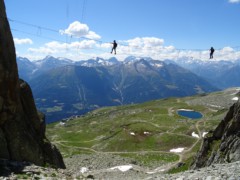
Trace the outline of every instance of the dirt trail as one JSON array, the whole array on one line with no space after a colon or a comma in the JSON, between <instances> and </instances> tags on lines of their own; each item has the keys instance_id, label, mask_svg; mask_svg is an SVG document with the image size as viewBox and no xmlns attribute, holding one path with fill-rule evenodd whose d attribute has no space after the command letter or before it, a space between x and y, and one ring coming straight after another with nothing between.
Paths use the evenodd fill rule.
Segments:
<instances>
[{"instance_id":1,"label":"dirt trail","mask_svg":"<svg viewBox=\"0 0 240 180\"><path fill-rule=\"evenodd\" d=\"M173 112L173 107L169 107L171 108L168 108L168 114L169 116L173 116L174 115Z\"/></svg>"},{"instance_id":2,"label":"dirt trail","mask_svg":"<svg viewBox=\"0 0 240 180\"><path fill-rule=\"evenodd\" d=\"M196 142L189 148L178 154L179 156L179 160L177 162L170 164L172 165L168 165L165 167L165 171L163 172L166 172L175 167L184 160L184 158L186 155L188 153L198 144L200 140L202 140L201 130L199 128L199 123L203 122L204 121L206 120L199 120L201 121L197 121L197 123L195 125L196 128L199 136L201 138L198 138Z\"/></svg>"},{"instance_id":3,"label":"dirt trail","mask_svg":"<svg viewBox=\"0 0 240 180\"><path fill-rule=\"evenodd\" d=\"M64 144L69 142L67 141L55 141L54 143L64 147L66 147L81 150L86 150L100 155L103 154L126 154L133 153L131 154L152 153L162 153L166 154L166 153L178 155L179 157L178 161L166 164L165 164L154 169L143 167L136 165L131 165L133 170L139 171L143 173L150 174L161 173L165 173L171 169L175 167L180 163L183 162L187 154L192 151L193 148L198 144L200 140L202 140L201 130L199 128L199 124L205 121L204 119L200 120L195 123L195 127L200 138L199 137L193 145L192 143L192 146L180 153L175 153L163 151L145 151L125 152L126 151L120 152L122 151L116 152L117 151L111 152L112 151L106 152L98 151L92 148L80 147L72 146ZM111 167L108 168L98 169L91 171L92 174L97 174L105 172L109 172ZM136 122L151 124L151 125L156 127L159 128L164 127L159 125L154 123L142 120L137 120ZM171 107L169 108L168 109L168 114L169 116L173 116L173 108ZM100 139L96 139L87 141L88 142L99 140L102 138L102 136ZM152 120L156 117L152 116ZM169 132L164 132L167 133L171 133Z\"/></svg>"},{"instance_id":4,"label":"dirt trail","mask_svg":"<svg viewBox=\"0 0 240 180\"><path fill-rule=\"evenodd\" d=\"M55 141L54 143L64 147L72 148L82 150L87 150L97 154L100 156L102 155L100 154L137 154L156 153L160 153L169 154L173 154L172 152L160 151L144 151L126 152L120 152L122 151L114 152L104 152L95 150L91 148L81 147L71 146L63 144L61 141ZM144 167L137 165L131 164L133 170L143 172L141 173L150 174L158 173L162 172L162 173L166 172L177 165L180 161L181 163L181 154L177 154L179 157L179 161L171 163L165 164L154 169L149 169L151 168ZM103 169L92 170L91 173L93 175L106 172L110 172L111 171L110 169L111 167L107 168L103 168ZM123 164L119 164L120 167ZM68 141L64 141L62 142L66 142Z\"/></svg>"}]
</instances>

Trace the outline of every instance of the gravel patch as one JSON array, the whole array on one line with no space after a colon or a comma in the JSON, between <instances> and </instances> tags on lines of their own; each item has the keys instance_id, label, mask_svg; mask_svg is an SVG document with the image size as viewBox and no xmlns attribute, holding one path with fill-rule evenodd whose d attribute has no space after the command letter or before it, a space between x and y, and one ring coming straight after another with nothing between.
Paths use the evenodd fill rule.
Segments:
<instances>
[{"instance_id":1,"label":"gravel patch","mask_svg":"<svg viewBox=\"0 0 240 180\"><path fill-rule=\"evenodd\" d=\"M223 180L240 180L240 161L232 163L222 164L215 164L209 167L204 168L196 170L190 170L176 174L165 174L160 172L152 174L148 174L148 168L135 164L131 164L134 161L130 158L123 158L117 155L109 154L95 154L93 155L80 155L65 159L67 169L55 169L44 167L35 166L35 165L27 163L11 162L4 160L0 160L0 165L1 169L0 173L0 179L3 180L30 179L49 179L53 180L58 179L86 179L109 180L139 180L137 179L146 180ZM126 167L130 169L126 171L122 171L116 168L114 170L113 167L120 166L123 165L128 165L124 167ZM130 168L130 164L133 168Z\"/></svg>"}]
</instances>

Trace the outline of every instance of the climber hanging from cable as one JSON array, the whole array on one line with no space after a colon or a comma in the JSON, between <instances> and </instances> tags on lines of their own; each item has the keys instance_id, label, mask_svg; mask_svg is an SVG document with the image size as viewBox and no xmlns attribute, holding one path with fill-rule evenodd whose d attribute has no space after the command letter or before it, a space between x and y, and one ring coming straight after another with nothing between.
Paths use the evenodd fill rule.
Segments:
<instances>
[{"instance_id":1,"label":"climber hanging from cable","mask_svg":"<svg viewBox=\"0 0 240 180\"><path fill-rule=\"evenodd\" d=\"M213 55L214 51L215 51L213 47L211 47L210 50L210 59L213 59Z\"/></svg>"},{"instance_id":2,"label":"climber hanging from cable","mask_svg":"<svg viewBox=\"0 0 240 180\"><path fill-rule=\"evenodd\" d=\"M113 49L116 55L116 49L118 44L117 44L115 40L114 40L112 44L113 44L113 46L111 52L112 53L113 51Z\"/></svg>"}]
</instances>

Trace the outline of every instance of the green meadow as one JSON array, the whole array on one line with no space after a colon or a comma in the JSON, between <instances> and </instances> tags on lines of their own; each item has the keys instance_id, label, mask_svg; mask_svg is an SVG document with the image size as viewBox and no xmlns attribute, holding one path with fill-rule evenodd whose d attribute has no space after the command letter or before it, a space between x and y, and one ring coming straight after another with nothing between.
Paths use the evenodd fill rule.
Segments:
<instances>
[{"instance_id":1,"label":"green meadow","mask_svg":"<svg viewBox=\"0 0 240 180\"><path fill-rule=\"evenodd\" d=\"M47 136L60 150L64 158L71 157L78 154L103 153L109 153L118 154L124 157L130 157L136 160L138 163L148 167L157 167L161 165L171 163L173 167L182 161L184 165L178 168L173 168L168 172L176 172L187 169L199 148L203 139L202 134L214 129L225 115L229 106L223 103L226 103L225 98L230 98L228 94L222 92L205 95L182 98L173 98L156 100L140 104L135 104L123 106L101 108L75 119L66 121L64 123L56 122L47 126ZM199 119L192 119L178 115L177 112L178 109L190 109L202 113L203 117ZM222 105L217 106L210 104L214 102L208 100L213 96L217 96L220 100L222 97ZM178 153L169 151L178 148L185 148L182 152ZM192 134L194 132L199 135L199 138L193 137Z\"/></svg>"}]
</instances>

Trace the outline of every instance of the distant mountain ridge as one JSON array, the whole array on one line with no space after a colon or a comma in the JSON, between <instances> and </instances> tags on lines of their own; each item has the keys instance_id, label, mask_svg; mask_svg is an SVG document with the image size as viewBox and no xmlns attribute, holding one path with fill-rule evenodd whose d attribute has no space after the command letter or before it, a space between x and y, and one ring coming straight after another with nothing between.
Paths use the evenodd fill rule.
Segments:
<instances>
[{"instance_id":1,"label":"distant mountain ridge","mask_svg":"<svg viewBox=\"0 0 240 180\"><path fill-rule=\"evenodd\" d=\"M118 61L115 57L108 60L99 58L75 62L49 56L44 59L34 62L24 60L25 66L18 67L29 67L28 71L20 71L20 76L27 76L30 84L32 88L36 103L39 109L47 114L47 119L49 122L59 120L74 115L82 114L99 107L106 106L119 105L143 102L155 99L170 97L177 97L188 96L201 93L216 91L217 89L208 82L189 71L173 63L166 63L162 61L157 61L150 58L144 58L129 57L124 61ZM18 63L21 64L21 58Z\"/></svg>"},{"instance_id":2,"label":"distant mountain ridge","mask_svg":"<svg viewBox=\"0 0 240 180\"><path fill-rule=\"evenodd\" d=\"M188 57L184 57L174 60L169 60L167 59L163 61L166 63L171 63L176 64L182 67L191 71L197 75L204 78L217 88L221 89L225 89L231 87L235 87L240 86L240 70L239 72L240 64L240 59L232 61L225 61L223 60L219 61L211 60L205 61ZM28 81L45 72L54 68L60 67L68 65L78 65L90 67L99 66L109 66L123 63L123 62L127 63L132 61L136 61L142 58L131 56L127 57L124 61L119 61L114 57L106 60L98 57L94 59L74 61L64 58L57 58L50 56L46 56L43 60L31 61L26 58L18 57L17 59L20 77ZM148 57L145 57L144 60L148 61L152 61L152 59Z\"/></svg>"},{"instance_id":3,"label":"distant mountain ridge","mask_svg":"<svg viewBox=\"0 0 240 180\"><path fill-rule=\"evenodd\" d=\"M185 58L180 58L176 60L166 60L166 62L176 63L182 67L190 70L199 76L200 76L207 80L212 84L217 87L221 89L225 89L231 87L235 87L240 86L240 78L239 80L240 74L240 70L239 72L240 66L240 59L236 60L228 61L223 60L219 61L211 60L204 61L202 60L194 59L187 57L183 57Z\"/></svg>"},{"instance_id":4,"label":"distant mountain ridge","mask_svg":"<svg viewBox=\"0 0 240 180\"><path fill-rule=\"evenodd\" d=\"M74 61L68 59L62 58L57 58L50 56L48 56L44 58L45 59L34 61L30 61L29 59L21 57L17 57L17 61L19 72L20 77L28 81L43 73L55 68L60 67L67 65L74 64Z\"/></svg>"}]
</instances>

